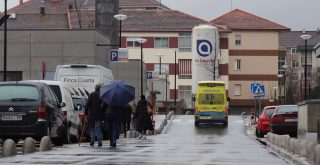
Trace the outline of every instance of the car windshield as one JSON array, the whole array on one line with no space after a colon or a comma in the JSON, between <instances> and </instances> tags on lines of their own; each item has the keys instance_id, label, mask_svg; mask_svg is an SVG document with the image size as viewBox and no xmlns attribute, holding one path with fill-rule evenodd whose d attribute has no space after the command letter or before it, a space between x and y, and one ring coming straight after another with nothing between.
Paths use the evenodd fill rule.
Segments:
<instances>
[{"instance_id":1,"label":"car windshield","mask_svg":"<svg viewBox=\"0 0 320 165\"><path fill-rule=\"evenodd\" d=\"M277 113L287 113L298 112L298 107L296 106L280 106L277 111Z\"/></svg>"},{"instance_id":2,"label":"car windshield","mask_svg":"<svg viewBox=\"0 0 320 165\"><path fill-rule=\"evenodd\" d=\"M34 101L39 99L39 93L37 88L33 86L14 85L2 85L4 86L0 86L0 100L4 100L9 101L7 100L16 101Z\"/></svg>"},{"instance_id":3,"label":"car windshield","mask_svg":"<svg viewBox=\"0 0 320 165\"><path fill-rule=\"evenodd\" d=\"M265 114L269 117L271 117L275 109L276 108L269 108L265 110Z\"/></svg>"}]
</instances>

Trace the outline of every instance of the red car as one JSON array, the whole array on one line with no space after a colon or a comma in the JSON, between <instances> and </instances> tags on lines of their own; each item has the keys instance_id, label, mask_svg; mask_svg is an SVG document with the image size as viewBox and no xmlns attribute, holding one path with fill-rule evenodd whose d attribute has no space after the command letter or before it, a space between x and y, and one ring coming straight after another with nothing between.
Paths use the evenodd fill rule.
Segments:
<instances>
[{"instance_id":1,"label":"red car","mask_svg":"<svg viewBox=\"0 0 320 165\"><path fill-rule=\"evenodd\" d=\"M270 117L271 117L273 113L276 108L276 106L265 106L257 122L256 129L256 136L260 138L264 137L264 135L268 133L270 130Z\"/></svg>"},{"instance_id":2,"label":"red car","mask_svg":"<svg viewBox=\"0 0 320 165\"><path fill-rule=\"evenodd\" d=\"M276 108L271 118L270 124L271 132L277 134L288 134L292 137L296 137L297 136L298 118L298 106L296 105L281 105Z\"/></svg>"}]
</instances>

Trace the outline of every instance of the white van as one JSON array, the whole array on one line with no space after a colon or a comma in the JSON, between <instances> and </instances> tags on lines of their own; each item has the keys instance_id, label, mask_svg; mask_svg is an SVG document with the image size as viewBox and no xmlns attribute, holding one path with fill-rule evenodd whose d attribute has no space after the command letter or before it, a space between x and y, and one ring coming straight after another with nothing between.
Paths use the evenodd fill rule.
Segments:
<instances>
[{"instance_id":1,"label":"white van","mask_svg":"<svg viewBox=\"0 0 320 165\"><path fill-rule=\"evenodd\" d=\"M66 86L74 95L87 96L92 92L94 91L94 88L97 83L109 83L112 79L113 81L113 76L111 70L108 69L99 65L94 65L76 64L73 64L69 65L58 65L56 68L54 79L58 81L63 82Z\"/></svg>"},{"instance_id":2,"label":"white van","mask_svg":"<svg viewBox=\"0 0 320 165\"><path fill-rule=\"evenodd\" d=\"M63 112L67 119L69 127L68 132L68 141L71 142L77 142L80 135L81 129L79 116L74 107L74 104L70 92L65 86L62 82L49 80L26 80L24 81L33 82L42 82L46 84L52 89L59 100L59 102L63 102L67 105L66 106L62 108Z\"/></svg>"}]
</instances>

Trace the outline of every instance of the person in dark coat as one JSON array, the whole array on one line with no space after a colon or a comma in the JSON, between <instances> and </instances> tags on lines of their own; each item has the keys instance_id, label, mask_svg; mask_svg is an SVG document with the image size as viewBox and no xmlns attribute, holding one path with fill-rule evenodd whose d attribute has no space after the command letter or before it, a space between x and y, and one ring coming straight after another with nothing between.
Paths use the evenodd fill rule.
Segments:
<instances>
[{"instance_id":1,"label":"person in dark coat","mask_svg":"<svg viewBox=\"0 0 320 165\"><path fill-rule=\"evenodd\" d=\"M153 128L152 122L149 114L147 108L148 104L146 99L144 95L142 95L140 96L141 100L138 103L136 109L134 117L136 120L136 130L141 133L141 136L138 138L142 138L144 139L146 138L144 134L146 133L146 130L152 130Z\"/></svg>"},{"instance_id":2,"label":"person in dark coat","mask_svg":"<svg viewBox=\"0 0 320 165\"><path fill-rule=\"evenodd\" d=\"M89 94L87 103L85 107L86 122L87 120L89 124L90 134L90 146L94 146L95 138L97 138L98 142L98 146L101 147L102 145L103 136L102 132L102 128L101 126L104 119L105 113L104 108L101 107L102 103L102 101L100 98L100 90L101 84L97 84L95 87L95 91L90 94Z\"/></svg>"},{"instance_id":3,"label":"person in dark coat","mask_svg":"<svg viewBox=\"0 0 320 165\"><path fill-rule=\"evenodd\" d=\"M126 132L130 129L131 119L132 111L132 107L128 104L126 105L122 108L122 113L121 117L122 121L121 120L122 124L124 133L124 137L126 137Z\"/></svg>"},{"instance_id":4,"label":"person in dark coat","mask_svg":"<svg viewBox=\"0 0 320 165\"><path fill-rule=\"evenodd\" d=\"M119 130L120 118L122 111L123 107L119 106L110 106L106 108L106 113L105 113L108 124L109 132L110 146L112 147L116 147L116 141L119 135Z\"/></svg>"}]
</instances>

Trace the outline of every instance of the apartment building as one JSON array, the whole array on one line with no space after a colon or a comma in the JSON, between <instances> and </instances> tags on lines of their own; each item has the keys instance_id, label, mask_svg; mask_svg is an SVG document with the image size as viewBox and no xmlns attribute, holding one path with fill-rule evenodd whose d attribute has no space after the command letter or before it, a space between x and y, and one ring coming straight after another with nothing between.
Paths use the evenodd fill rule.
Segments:
<instances>
[{"instance_id":1,"label":"apartment building","mask_svg":"<svg viewBox=\"0 0 320 165\"><path fill-rule=\"evenodd\" d=\"M290 29L281 25L238 9L236 9L219 17L211 21L212 23L226 27L232 31L224 35L228 42L229 60L228 64L229 88L228 94L231 99L230 104L230 108L238 110L247 110L255 105L255 100L251 93L251 83L257 83L264 84L265 88L265 97L261 98L261 101L263 105L273 104L269 101L274 101L275 92L278 86L278 58L285 55L279 51L279 33L283 31L289 31Z\"/></svg>"}]
</instances>

